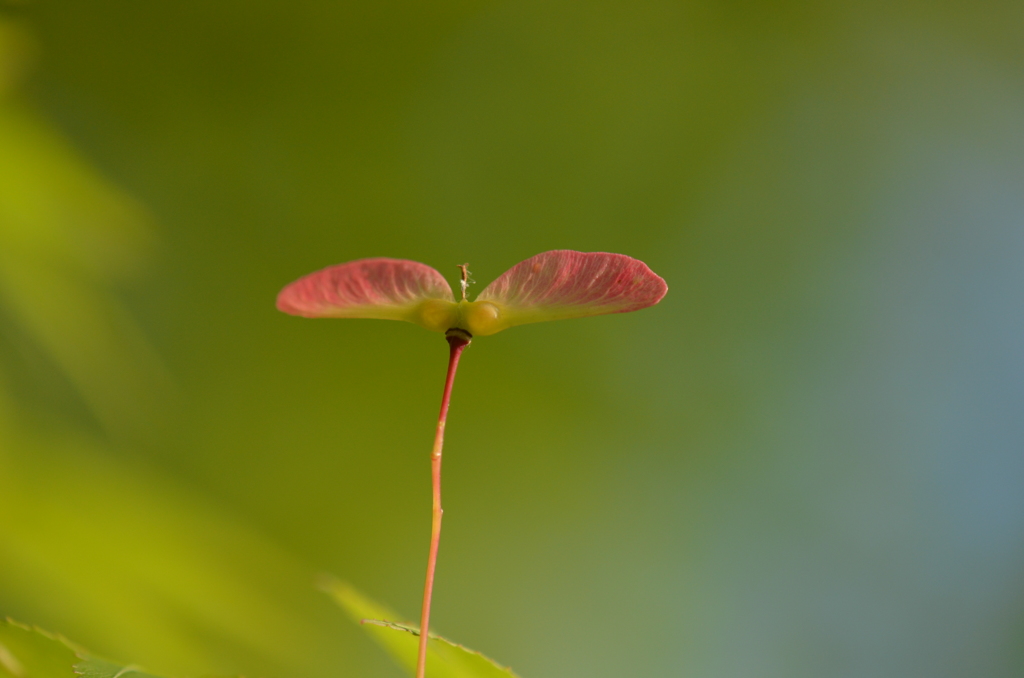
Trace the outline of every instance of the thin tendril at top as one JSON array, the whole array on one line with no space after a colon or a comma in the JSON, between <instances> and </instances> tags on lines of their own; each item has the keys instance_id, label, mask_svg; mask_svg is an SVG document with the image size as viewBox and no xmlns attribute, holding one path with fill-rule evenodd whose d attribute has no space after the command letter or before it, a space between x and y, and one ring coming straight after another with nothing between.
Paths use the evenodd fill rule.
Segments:
<instances>
[{"instance_id":1,"label":"thin tendril at top","mask_svg":"<svg viewBox=\"0 0 1024 678\"><path fill-rule=\"evenodd\" d=\"M461 287L462 300L467 300L467 290L469 285L474 283L475 281L470 277L471 273L468 269L468 263L456 266L461 270L460 288Z\"/></svg>"}]
</instances>

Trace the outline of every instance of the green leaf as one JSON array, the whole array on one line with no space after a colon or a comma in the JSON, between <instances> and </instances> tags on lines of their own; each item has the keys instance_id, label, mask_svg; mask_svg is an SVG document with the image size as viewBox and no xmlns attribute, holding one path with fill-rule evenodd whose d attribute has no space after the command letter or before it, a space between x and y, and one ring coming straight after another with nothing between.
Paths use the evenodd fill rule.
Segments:
<instances>
[{"instance_id":1,"label":"green leaf","mask_svg":"<svg viewBox=\"0 0 1024 678\"><path fill-rule=\"evenodd\" d=\"M84 661L74 665L75 673L82 678L121 678L127 676L131 678L157 678L151 674L148 674L139 667L132 665L124 665L98 658L86 656Z\"/></svg>"},{"instance_id":2,"label":"green leaf","mask_svg":"<svg viewBox=\"0 0 1024 678\"><path fill-rule=\"evenodd\" d=\"M64 639L7 619L0 622L0 678L77 678L73 666L79 659L75 652Z\"/></svg>"},{"instance_id":3,"label":"green leaf","mask_svg":"<svg viewBox=\"0 0 1024 678\"><path fill-rule=\"evenodd\" d=\"M132 665L124 665L95 657L63 637L7 619L0 623L0 678L120 678L131 673L131 678L158 678Z\"/></svg>"},{"instance_id":4,"label":"green leaf","mask_svg":"<svg viewBox=\"0 0 1024 678\"><path fill-rule=\"evenodd\" d=\"M387 608L367 598L347 584L336 580L327 580L322 583L323 589L330 595L412 676L415 670L419 639L419 631L417 627L393 621L398 617ZM484 655L431 633L428 639L427 678L519 678L508 668L502 667Z\"/></svg>"},{"instance_id":5,"label":"green leaf","mask_svg":"<svg viewBox=\"0 0 1024 678\"><path fill-rule=\"evenodd\" d=\"M93 656L82 648L60 636L7 619L0 621L0 678L124 678L159 678L134 665L125 665Z\"/></svg>"}]
</instances>

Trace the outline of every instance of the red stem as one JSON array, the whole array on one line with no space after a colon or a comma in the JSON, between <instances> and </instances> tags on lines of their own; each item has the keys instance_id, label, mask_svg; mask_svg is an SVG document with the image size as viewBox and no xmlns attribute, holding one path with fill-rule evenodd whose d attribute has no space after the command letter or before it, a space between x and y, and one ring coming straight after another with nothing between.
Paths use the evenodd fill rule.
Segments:
<instances>
[{"instance_id":1,"label":"red stem","mask_svg":"<svg viewBox=\"0 0 1024 678\"><path fill-rule=\"evenodd\" d=\"M417 663L416 678L425 678L427 643L431 602L443 511L441 504L441 468L444 434L451 393L457 368L462 352L470 343L472 337L462 330L452 329L445 334L450 346L449 361L431 459L433 492L431 537L423 599L420 627L420 639Z\"/></svg>"}]
</instances>

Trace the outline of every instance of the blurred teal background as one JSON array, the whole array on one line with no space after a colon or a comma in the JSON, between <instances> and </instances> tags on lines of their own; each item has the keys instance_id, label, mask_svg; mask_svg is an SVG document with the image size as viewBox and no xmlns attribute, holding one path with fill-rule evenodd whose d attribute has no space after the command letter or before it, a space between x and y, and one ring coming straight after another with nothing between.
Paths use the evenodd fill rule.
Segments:
<instances>
[{"instance_id":1,"label":"blurred teal background","mask_svg":"<svg viewBox=\"0 0 1024 678\"><path fill-rule=\"evenodd\" d=\"M274 311L273 298L286 282L325 265L376 255L422 260L454 279L467 260L481 288L516 262L550 248L621 252L644 260L670 284L664 302L640 313L527 326L475 341L463 360L449 420L445 473L446 513L433 621L441 632L512 666L525 678L1022 676L1024 667L1024 12L1017 2L376 2L36 2L0 2L0 613L63 633L101 653L174 676L243 674L260 678L397 677L400 673L312 584L317 572L331 572L410 617L417 616L429 533L429 450L447 356L444 340L408 323L297 320Z\"/></svg>"}]
</instances>

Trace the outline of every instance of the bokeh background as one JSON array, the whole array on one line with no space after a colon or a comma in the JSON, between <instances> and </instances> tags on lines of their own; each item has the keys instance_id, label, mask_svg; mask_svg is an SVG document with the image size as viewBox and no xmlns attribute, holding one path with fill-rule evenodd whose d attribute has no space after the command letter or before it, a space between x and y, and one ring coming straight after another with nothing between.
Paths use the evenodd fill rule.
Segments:
<instances>
[{"instance_id":1,"label":"bokeh background","mask_svg":"<svg viewBox=\"0 0 1024 678\"><path fill-rule=\"evenodd\" d=\"M526 678L1024 676L1024 12L1019 2L409 1L4 2L0 8L0 613L63 633L100 653L174 676L247 674L256 678L399 677L398 669L312 585L318 572L331 572L411 618L417 615L429 530L429 450L446 360L444 339L407 323L299 320L274 311L274 294L289 280L326 265L373 255L422 260L454 279L467 260L481 287L519 260L550 248L621 252L645 260L671 287L662 304L639 313L521 327L473 342L456 383L446 451L446 516L433 621L441 632L512 666Z\"/></svg>"}]
</instances>

